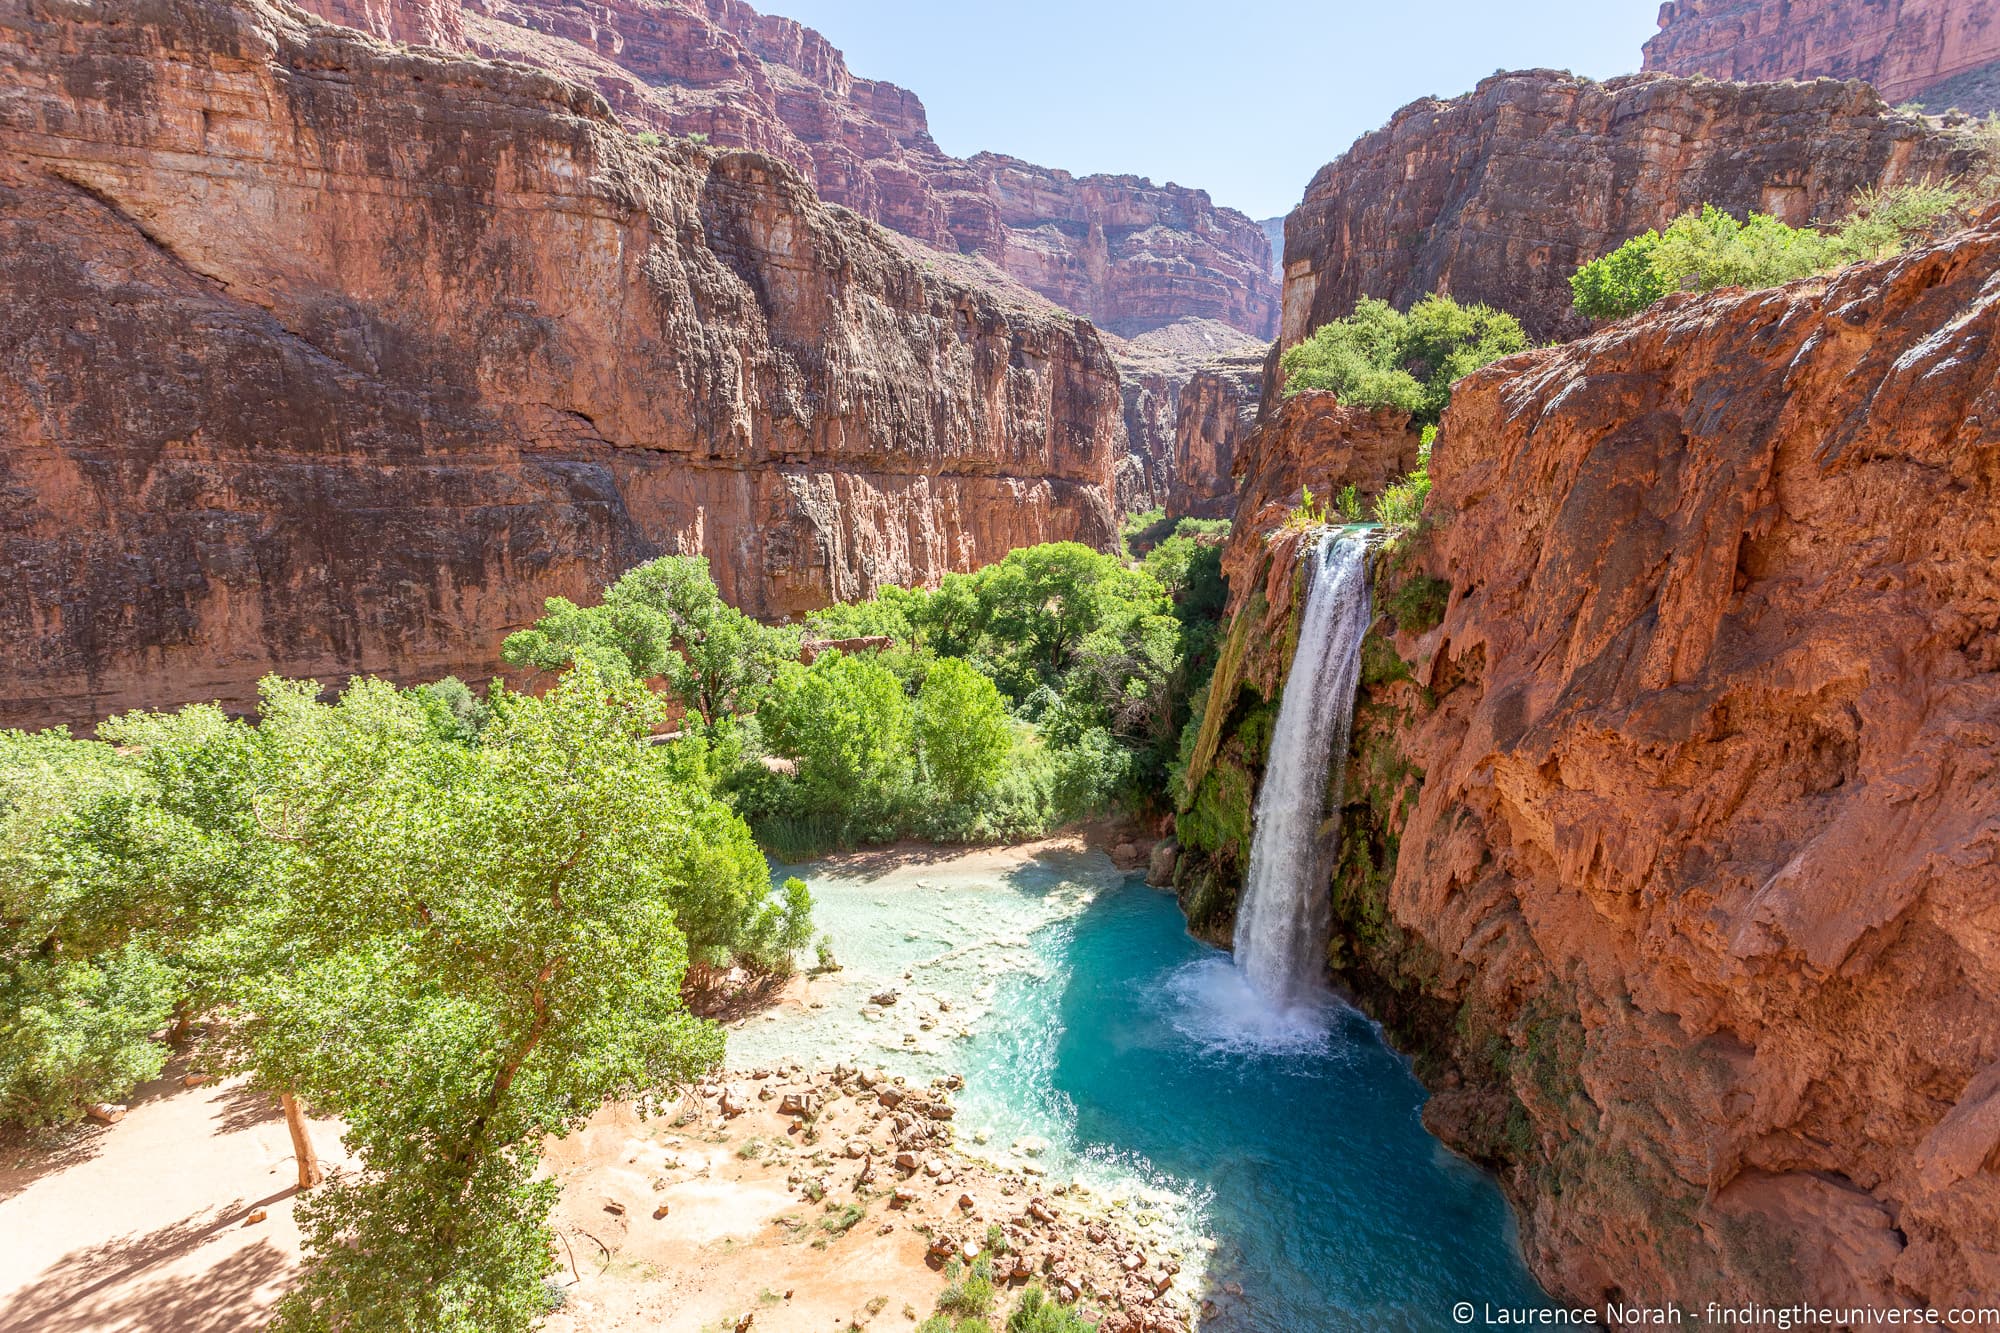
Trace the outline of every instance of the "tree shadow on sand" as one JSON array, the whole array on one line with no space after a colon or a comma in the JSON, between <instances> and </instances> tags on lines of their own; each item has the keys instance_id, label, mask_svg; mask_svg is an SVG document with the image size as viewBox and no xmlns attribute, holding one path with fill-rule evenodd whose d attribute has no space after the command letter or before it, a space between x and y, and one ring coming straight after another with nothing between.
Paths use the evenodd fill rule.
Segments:
<instances>
[{"instance_id":1,"label":"tree shadow on sand","mask_svg":"<svg viewBox=\"0 0 2000 1333\"><path fill-rule=\"evenodd\" d=\"M108 1127L94 1124L78 1124L39 1138L20 1140L0 1149L0 1203L12 1199L43 1178L57 1174L92 1160L101 1153L101 1140Z\"/></svg>"},{"instance_id":2,"label":"tree shadow on sand","mask_svg":"<svg viewBox=\"0 0 2000 1333\"><path fill-rule=\"evenodd\" d=\"M151 1269L189 1254L228 1229L241 1225L249 1212L291 1196L297 1190L289 1188L250 1205L238 1200L143 1235L125 1236L69 1253L0 1306L0 1333L99 1333L113 1329L145 1330L149 1333L222 1333L260 1325L273 1290L292 1268L289 1258L264 1240L233 1253L199 1273L165 1275L125 1287Z\"/></svg>"},{"instance_id":3,"label":"tree shadow on sand","mask_svg":"<svg viewBox=\"0 0 2000 1333\"><path fill-rule=\"evenodd\" d=\"M279 1118L281 1114L281 1107L275 1095L243 1083L230 1089L216 1102L216 1135L233 1134Z\"/></svg>"}]
</instances>

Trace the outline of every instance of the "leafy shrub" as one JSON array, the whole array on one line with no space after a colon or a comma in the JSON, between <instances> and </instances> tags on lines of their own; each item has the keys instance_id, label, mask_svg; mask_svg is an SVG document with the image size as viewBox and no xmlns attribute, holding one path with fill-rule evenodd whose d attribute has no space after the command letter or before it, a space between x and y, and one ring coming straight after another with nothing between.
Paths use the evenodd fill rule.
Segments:
<instances>
[{"instance_id":1,"label":"leafy shrub","mask_svg":"<svg viewBox=\"0 0 2000 1333\"><path fill-rule=\"evenodd\" d=\"M1006 1321L1006 1333L1091 1333L1099 1326L1087 1320L1073 1308L1064 1306L1049 1298L1039 1285L1030 1285L1022 1293L1018 1304Z\"/></svg>"},{"instance_id":2,"label":"leafy shrub","mask_svg":"<svg viewBox=\"0 0 2000 1333\"><path fill-rule=\"evenodd\" d=\"M1332 514L1323 498L1317 500L1309 487L1302 487L1300 503L1291 510L1284 525L1287 531L1307 530L1328 525Z\"/></svg>"},{"instance_id":3,"label":"leafy shrub","mask_svg":"<svg viewBox=\"0 0 2000 1333\"><path fill-rule=\"evenodd\" d=\"M1408 413L1418 424L1438 421L1457 380L1491 361L1528 348L1527 337L1515 317L1483 305L1462 306L1447 296L1433 294L1416 303L1406 315L1378 299L1362 298L1352 315L1325 325L1281 356L1287 396L1308 389L1331 390L1345 403L1368 408L1391 408Z\"/></svg>"},{"instance_id":4,"label":"leafy shrub","mask_svg":"<svg viewBox=\"0 0 2000 1333\"><path fill-rule=\"evenodd\" d=\"M1374 509L1374 521L1385 526L1406 527L1415 525L1419 520L1431 488L1431 482L1426 468L1420 468L1387 487L1377 500Z\"/></svg>"},{"instance_id":5,"label":"leafy shrub","mask_svg":"<svg viewBox=\"0 0 2000 1333\"><path fill-rule=\"evenodd\" d=\"M935 1308L939 1315L961 1318L982 1318L991 1313L997 1300L997 1291L993 1281L990 1260L982 1254L966 1272L954 1261L947 1273L951 1280L939 1297Z\"/></svg>"},{"instance_id":6,"label":"leafy shrub","mask_svg":"<svg viewBox=\"0 0 2000 1333\"><path fill-rule=\"evenodd\" d=\"M1575 308L1590 319L1619 319L1644 309L1672 291L1707 291L1726 286L1763 288L1828 271L1845 264L1887 257L1914 243L1930 239L1958 219L1966 203L1966 191L1946 183L1928 181L1864 193L1855 198L1840 225L1832 231L1793 227L1769 215L1752 212L1742 221L1709 203L1680 216L1662 232L1650 230L1578 269L1571 279Z\"/></svg>"},{"instance_id":7,"label":"leafy shrub","mask_svg":"<svg viewBox=\"0 0 2000 1333\"><path fill-rule=\"evenodd\" d=\"M1651 305L1676 288L1655 260L1662 240L1657 230L1649 230L1598 260L1583 265L1570 279L1575 308L1586 317L1597 319L1621 318Z\"/></svg>"}]
</instances>

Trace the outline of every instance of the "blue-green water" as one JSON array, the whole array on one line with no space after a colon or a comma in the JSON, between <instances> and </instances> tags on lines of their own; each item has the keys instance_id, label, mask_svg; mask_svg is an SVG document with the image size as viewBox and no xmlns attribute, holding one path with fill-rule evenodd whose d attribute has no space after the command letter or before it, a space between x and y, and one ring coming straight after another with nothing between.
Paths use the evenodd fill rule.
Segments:
<instances>
[{"instance_id":1,"label":"blue-green water","mask_svg":"<svg viewBox=\"0 0 2000 1333\"><path fill-rule=\"evenodd\" d=\"M943 865L859 881L815 873L820 920L853 974L850 991L898 981L906 992L889 1027L881 1014L860 1023L852 999L835 999L809 1021L815 1064L853 1053L919 1076L950 1069L966 1076L959 1122L1001 1158L1025 1139L1052 1176L1081 1178L1156 1231L1155 1249L1185 1249L1191 1269L1204 1265L1219 1312L1204 1328L1278 1333L1450 1329L1454 1302L1537 1307L1548 1304L1517 1255L1509 1212L1493 1182L1446 1151L1420 1127L1421 1087L1364 1017L1337 1003L1275 1017L1255 999L1226 955L1189 937L1171 897L1116 874L1102 858L1056 857L987 876ZM778 1022L732 1037L732 1059L795 1048L797 1025Z\"/></svg>"}]
</instances>

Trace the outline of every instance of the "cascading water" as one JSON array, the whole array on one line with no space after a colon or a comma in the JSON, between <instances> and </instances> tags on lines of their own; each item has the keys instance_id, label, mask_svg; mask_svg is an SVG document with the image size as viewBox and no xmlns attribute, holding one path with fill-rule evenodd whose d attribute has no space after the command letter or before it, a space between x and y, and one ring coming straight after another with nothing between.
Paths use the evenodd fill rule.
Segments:
<instances>
[{"instance_id":1,"label":"cascading water","mask_svg":"<svg viewBox=\"0 0 2000 1333\"><path fill-rule=\"evenodd\" d=\"M1318 544L1296 650L1286 684L1263 784L1256 805L1250 865L1234 936L1236 962L1261 1000L1285 1008L1307 1001L1320 987L1331 914L1327 883L1339 835L1321 832L1325 812L1340 808L1340 792L1328 798L1329 771L1338 783L1344 772L1360 671L1360 646L1370 620L1366 536L1351 531L1328 533Z\"/></svg>"}]
</instances>

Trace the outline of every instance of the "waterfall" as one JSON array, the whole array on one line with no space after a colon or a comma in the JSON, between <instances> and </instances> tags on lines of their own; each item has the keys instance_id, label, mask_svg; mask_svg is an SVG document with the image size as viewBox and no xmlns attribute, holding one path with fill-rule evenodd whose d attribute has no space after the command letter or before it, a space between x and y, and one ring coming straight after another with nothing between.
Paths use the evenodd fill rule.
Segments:
<instances>
[{"instance_id":1,"label":"waterfall","mask_svg":"<svg viewBox=\"0 0 2000 1333\"><path fill-rule=\"evenodd\" d=\"M1360 671L1360 645L1370 620L1366 536L1352 532L1329 532L1316 546L1304 613L1256 808L1249 871L1234 933L1237 964L1264 1002L1284 1007L1310 997L1319 987L1330 924L1329 878L1338 848L1338 828L1323 835L1330 770L1336 784L1330 808L1338 813Z\"/></svg>"}]
</instances>

